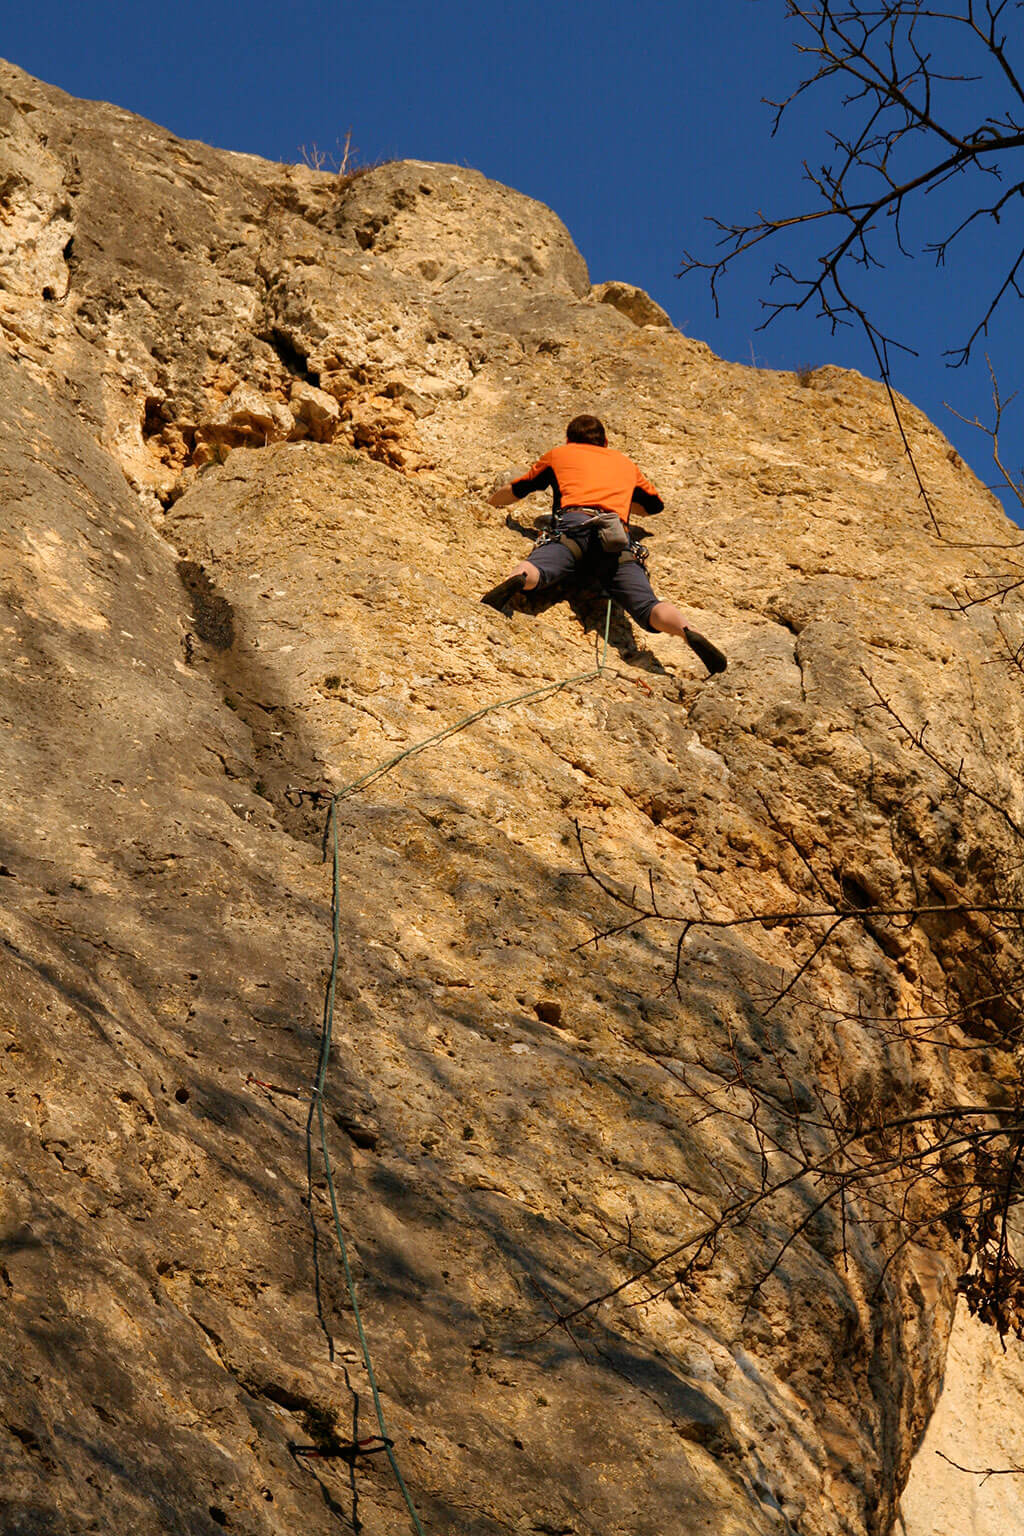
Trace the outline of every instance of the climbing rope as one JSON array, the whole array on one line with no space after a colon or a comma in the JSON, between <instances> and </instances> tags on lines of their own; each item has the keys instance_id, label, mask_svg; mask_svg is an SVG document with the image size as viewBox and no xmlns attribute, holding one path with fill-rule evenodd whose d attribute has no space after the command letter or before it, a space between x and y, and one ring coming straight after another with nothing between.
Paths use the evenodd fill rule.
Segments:
<instances>
[{"instance_id":1,"label":"climbing rope","mask_svg":"<svg viewBox=\"0 0 1024 1536\"><path fill-rule=\"evenodd\" d=\"M336 806L333 800L329 814L332 839L332 959L317 1070L307 1123L307 1155L309 1151L312 1111L315 1103L320 1142L329 1194L334 1228L342 1262L344 1274L383 1445L417 1535L426 1535L405 1482L387 1429L371 1355L363 1324L345 1238L339 1213L336 1189L327 1141L323 1104L324 1089L331 1051L336 985L340 959L340 868Z\"/></svg>"},{"instance_id":2,"label":"climbing rope","mask_svg":"<svg viewBox=\"0 0 1024 1536\"><path fill-rule=\"evenodd\" d=\"M398 766L401 762L454 735L489 714L542 697L552 696L574 685L579 685L600 677L606 666L612 604L609 598L605 617L603 648L597 667L562 680L488 704L388 759L331 795L325 832L325 851L329 839L332 863L332 958L325 1002L317 1068L310 1101L306 1127L307 1159L311 1160L312 1123L315 1111L335 1234L383 1446L413 1524L417 1536L426 1536L399 1466L387 1428L371 1354L362 1319L339 1209L333 1170L327 1140L323 1103L330 1058L341 950L340 921L340 862L337 813L339 804Z\"/></svg>"},{"instance_id":3,"label":"climbing rope","mask_svg":"<svg viewBox=\"0 0 1024 1536\"><path fill-rule=\"evenodd\" d=\"M596 667L558 682L548 684L484 706L431 736L396 754L331 796L332 807L374 782L405 760L454 735L491 713L518 705L540 697L552 696L572 686L596 679L603 673L607 659L612 601L608 598L605 620L602 656Z\"/></svg>"}]
</instances>

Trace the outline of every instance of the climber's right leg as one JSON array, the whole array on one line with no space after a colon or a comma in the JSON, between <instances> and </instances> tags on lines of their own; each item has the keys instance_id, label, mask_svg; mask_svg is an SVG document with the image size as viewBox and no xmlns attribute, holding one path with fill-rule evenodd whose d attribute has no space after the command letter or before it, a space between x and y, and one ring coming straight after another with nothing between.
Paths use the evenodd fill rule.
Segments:
<instances>
[{"instance_id":1,"label":"climber's right leg","mask_svg":"<svg viewBox=\"0 0 1024 1536\"><path fill-rule=\"evenodd\" d=\"M559 542L553 541L534 548L529 558L519 563L505 580L482 596L481 602L500 610L518 591L532 591L549 586L564 579L573 569L575 560L571 552Z\"/></svg>"},{"instance_id":2,"label":"climber's right leg","mask_svg":"<svg viewBox=\"0 0 1024 1536\"><path fill-rule=\"evenodd\" d=\"M517 577L522 577L522 590L532 590L538 586L541 578L541 572L531 560L524 560L517 565L510 574L510 580Z\"/></svg>"},{"instance_id":3,"label":"climber's right leg","mask_svg":"<svg viewBox=\"0 0 1024 1536\"><path fill-rule=\"evenodd\" d=\"M533 590L538 584L541 575L529 561L523 561L511 572L509 576L482 596L481 602L499 610L517 593L524 590Z\"/></svg>"}]
</instances>

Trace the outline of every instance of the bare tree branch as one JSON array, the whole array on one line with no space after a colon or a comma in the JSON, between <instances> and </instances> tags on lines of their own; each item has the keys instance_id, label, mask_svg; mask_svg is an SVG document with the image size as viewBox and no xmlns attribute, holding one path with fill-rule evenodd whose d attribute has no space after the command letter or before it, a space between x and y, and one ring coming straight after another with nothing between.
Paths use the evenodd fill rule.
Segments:
<instances>
[{"instance_id":1,"label":"bare tree branch","mask_svg":"<svg viewBox=\"0 0 1024 1536\"><path fill-rule=\"evenodd\" d=\"M1004 273L966 336L944 349L952 366L964 366L1007 303L1024 297L1020 280L1024 256L1012 214L1024 200L1024 178L1016 177L994 199L982 192L982 184L1000 180L1024 147L1024 97L1020 72L1009 51L1003 4L978 6L971 0L937 9L913 0L786 0L786 16L797 30L796 48L805 66L803 77L787 98L772 103L774 135L798 101L816 96L828 154L820 165L804 159L803 174L811 193L807 206L794 211L763 211L744 223L708 220L718 235L716 252L706 256L684 251L678 276L699 270L707 275L716 316L720 311L720 281L734 263L770 241L790 245L802 229L814 236L814 251L802 270L779 260L772 269L768 286L789 291L764 300L765 327L783 313L812 309L832 327L856 324L868 341L923 502L935 532L942 535L937 512L916 460L892 380L891 353L914 348L884 331L872 316L873 300L857 297L854 280L882 271L893 251L904 258L926 253L942 266L961 248L962 239L982 221L991 227L993 240L1011 241ZM905 217L911 211L928 216L935 232L908 244ZM953 187L953 209L934 193ZM1004 476L1007 487L1023 495L1013 478Z\"/></svg>"}]
</instances>

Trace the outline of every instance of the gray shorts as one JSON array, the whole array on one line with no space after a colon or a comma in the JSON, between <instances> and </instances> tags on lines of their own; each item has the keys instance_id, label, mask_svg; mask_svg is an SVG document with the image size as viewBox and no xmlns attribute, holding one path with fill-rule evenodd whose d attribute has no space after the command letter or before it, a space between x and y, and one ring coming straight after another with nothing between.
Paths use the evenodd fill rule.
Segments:
<instances>
[{"instance_id":1,"label":"gray shorts","mask_svg":"<svg viewBox=\"0 0 1024 1536\"><path fill-rule=\"evenodd\" d=\"M584 533L579 542L584 545L584 555L578 562L564 543L552 542L537 546L526 558L540 573L538 591L574 575L578 583L597 582L646 632L654 632L649 620L651 611L660 600L655 594L643 566L634 559L621 560L617 555L607 555L601 550L596 534ZM588 520L588 513L569 511L560 515L558 527L572 536Z\"/></svg>"}]
</instances>

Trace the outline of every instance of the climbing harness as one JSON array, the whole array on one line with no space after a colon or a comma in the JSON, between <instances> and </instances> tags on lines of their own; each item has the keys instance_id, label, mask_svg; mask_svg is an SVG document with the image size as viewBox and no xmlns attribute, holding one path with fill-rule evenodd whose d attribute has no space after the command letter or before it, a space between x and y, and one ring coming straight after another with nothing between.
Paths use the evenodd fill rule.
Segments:
<instances>
[{"instance_id":1,"label":"climbing harness","mask_svg":"<svg viewBox=\"0 0 1024 1536\"><path fill-rule=\"evenodd\" d=\"M620 558L620 562L631 560L640 565L646 573L649 556L649 552L643 543L632 543L632 537L628 550Z\"/></svg>"},{"instance_id":2,"label":"climbing harness","mask_svg":"<svg viewBox=\"0 0 1024 1536\"><path fill-rule=\"evenodd\" d=\"M291 789L301 797L329 801L324 840L326 858L329 847L332 866L332 956L325 999L317 1065L306 1121L307 1166L312 1166L313 1122L315 1118L331 1208L333 1225L380 1434L333 1453L351 1458L368 1452L361 1447L379 1439L372 1449L385 1451L417 1536L426 1536L400 1468L386 1424L370 1350L361 1315L341 1218L327 1139L323 1103L330 1059L338 978L341 964L340 900L341 890L338 815L339 805L411 757L452 736L491 713L555 694L598 678L603 673L607 659L612 603L608 598L601 657L595 668L484 706L429 737L401 751L336 792ZM312 1448L301 1451L305 1457L323 1456L329 1453Z\"/></svg>"},{"instance_id":3,"label":"climbing harness","mask_svg":"<svg viewBox=\"0 0 1024 1536\"><path fill-rule=\"evenodd\" d=\"M565 510L590 514L587 521L574 527L569 531L565 528L561 513L552 514L550 526L535 547L540 547L555 542L561 543L578 563L592 552L595 537L604 555L617 555L619 563L635 561L646 568L647 552L639 545L634 544L629 528L616 513L597 507L574 507ZM579 535L589 535L585 543L580 541Z\"/></svg>"}]
</instances>

